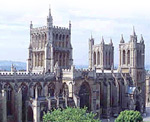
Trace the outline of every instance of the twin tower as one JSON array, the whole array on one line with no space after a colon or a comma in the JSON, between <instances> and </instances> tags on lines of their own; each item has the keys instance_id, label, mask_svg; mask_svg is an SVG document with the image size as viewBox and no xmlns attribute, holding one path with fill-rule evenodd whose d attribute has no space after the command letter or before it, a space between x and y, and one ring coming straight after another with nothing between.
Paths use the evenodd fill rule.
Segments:
<instances>
[{"instance_id":1,"label":"twin tower","mask_svg":"<svg viewBox=\"0 0 150 122\"><path fill-rule=\"evenodd\" d=\"M129 42L125 43L123 36L124 35L122 35L119 46L119 64L118 69L121 70L122 73L131 72L131 75L133 79L137 85L140 83L145 82L145 72L145 46L144 41L142 35L140 41L138 42L137 36L133 27L133 33L130 37L130 38ZM89 40L89 67L90 69L113 70L114 64L114 48L113 44L112 39L111 39L109 44L105 44L103 37L102 36L102 40L100 44L94 45L94 39L91 37Z\"/></svg>"},{"instance_id":2,"label":"twin tower","mask_svg":"<svg viewBox=\"0 0 150 122\"><path fill-rule=\"evenodd\" d=\"M58 66L63 69L70 69L73 64L72 52L71 37L71 24L69 21L69 26L70 27L66 28L55 26L53 24L53 19L51 14L51 10L49 8L49 14L47 18L47 26L40 27L36 28L34 28L32 23L31 21L30 28L30 36L29 55L27 67L27 71L30 72L53 72L55 68L55 66ZM122 71L121 72L125 73L127 72L131 72L132 77L135 82L138 86L139 83L145 82L145 62L145 46L144 41L142 35L140 40L138 43L137 36L134 29L133 28L133 33L130 37L130 41L126 44L124 40L122 35L119 46L119 64L118 69ZM105 42L103 38L100 44L94 45L94 40L91 36L91 39L89 39L89 69L115 70L114 69L114 48L112 40L111 39L109 44L105 44Z\"/></svg>"}]
</instances>

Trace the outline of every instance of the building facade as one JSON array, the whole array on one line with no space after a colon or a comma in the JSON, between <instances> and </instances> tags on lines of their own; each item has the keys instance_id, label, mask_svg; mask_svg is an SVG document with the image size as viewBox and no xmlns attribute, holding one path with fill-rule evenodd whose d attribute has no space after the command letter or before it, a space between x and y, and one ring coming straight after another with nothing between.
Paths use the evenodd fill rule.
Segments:
<instances>
[{"instance_id":1,"label":"building facade","mask_svg":"<svg viewBox=\"0 0 150 122\"><path fill-rule=\"evenodd\" d=\"M69 23L69 28L64 28L53 26L53 20L50 11L47 20L47 26L38 28L34 28L32 22L30 26L30 36L29 55L27 67L27 72L18 72L13 65L10 72L0 72L0 121L5 122L38 122L42 121L43 113L58 108L66 108L67 106L74 107L87 107L89 111L96 113L98 118L108 118L112 116L117 116L122 111L127 109L140 111L141 113L145 112L145 67L144 61L145 47L143 37L139 43L135 31L131 36L131 40L126 44L122 36L119 46L120 56L120 63L118 69L114 69L114 47L111 39L109 44L105 44L103 37L102 41L99 45L94 45L94 39L92 36L89 40L89 69L76 69L73 64L71 38L71 23Z\"/></svg>"},{"instance_id":2,"label":"building facade","mask_svg":"<svg viewBox=\"0 0 150 122\"><path fill-rule=\"evenodd\" d=\"M55 65L57 61L61 69L62 68L70 68L73 63L72 54L71 35L71 24L69 21L69 27L67 28L55 26L53 24L53 19L51 15L51 10L49 10L49 15L47 18L47 26L40 27L38 28L34 28L32 23L31 21L30 28L30 44L28 50L29 48L29 55L27 69L30 72L53 72L54 70L54 65Z\"/></svg>"}]
</instances>

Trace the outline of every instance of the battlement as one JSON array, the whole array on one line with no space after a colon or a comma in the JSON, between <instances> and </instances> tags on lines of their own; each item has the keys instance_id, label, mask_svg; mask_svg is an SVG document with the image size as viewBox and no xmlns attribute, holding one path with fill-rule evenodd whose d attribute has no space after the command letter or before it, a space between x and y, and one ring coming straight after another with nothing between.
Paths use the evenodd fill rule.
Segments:
<instances>
[{"instance_id":1,"label":"battlement","mask_svg":"<svg viewBox=\"0 0 150 122\"><path fill-rule=\"evenodd\" d=\"M42 73L38 72L40 73L36 73L22 72L0 72L0 78L4 77L8 77L13 76L14 78L17 77L32 77L32 76L34 77L39 76L43 76L41 77L46 76L54 76L54 73Z\"/></svg>"},{"instance_id":2,"label":"battlement","mask_svg":"<svg viewBox=\"0 0 150 122\"><path fill-rule=\"evenodd\" d=\"M69 32L70 31L69 28L64 27L54 26L53 29L54 32Z\"/></svg>"},{"instance_id":3,"label":"battlement","mask_svg":"<svg viewBox=\"0 0 150 122\"><path fill-rule=\"evenodd\" d=\"M47 26L45 26L41 27L33 28L31 29L32 33L37 33L42 31L46 31L47 30Z\"/></svg>"}]
</instances>

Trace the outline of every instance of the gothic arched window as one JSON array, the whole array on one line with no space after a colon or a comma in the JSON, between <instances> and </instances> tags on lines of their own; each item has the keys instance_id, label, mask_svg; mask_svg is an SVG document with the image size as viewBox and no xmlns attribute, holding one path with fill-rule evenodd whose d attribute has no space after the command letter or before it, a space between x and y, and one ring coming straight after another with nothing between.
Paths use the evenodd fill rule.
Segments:
<instances>
[{"instance_id":1,"label":"gothic arched window","mask_svg":"<svg viewBox=\"0 0 150 122\"><path fill-rule=\"evenodd\" d=\"M81 86L79 91L80 103L80 107L83 108L86 106L88 109L89 111L91 108L91 93L89 84L87 82L83 82Z\"/></svg>"},{"instance_id":2,"label":"gothic arched window","mask_svg":"<svg viewBox=\"0 0 150 122\"><path fill-rule=\"evenodd\" d=\"M96 53L94 51L94 65L96 65Z\"/></svg>"},{"instance_id":3,"label":"gothic arched window","mask_svg":"<svg viewBox=\"0 0 150 122\"><path fill-rule=\"evenodd\" d=\"M126 60L125 55L126 57L125 53L125 50L123 50L123 64L125 64L126 63L125 58Z\"/></svg>"},{"instance_id":4,"label":"gothic arched window","mask_svg":"<svg viewBox=\"0 0 150 122\"><path fill-rule=\"evenodd\" d=\"M55 87L54 83L50 83L52 84L49 84L48 89L48 96L53 97L54 97Z\"/></svg>"},{"instance_id":5,"label":"gothic arched window","mask_svg":"<svg viewBox=\"0 0 150 122\"><path fill-rule=\"evenodd\" d=\"M63 86L63 96L66 97L69 95L69 91L68 87L66 83L64 83Z\"/></svg>"},{"instance_id":6,"label":"gothic arched window","mask_svg":"<svg viewBox=\"0 0 150 122\"><path fill-rule=\"evenodd\" d=\"M100 54L98 50L97 57L97 62L99 66L100 64Z\"/></svg>"},{"instance_id":7,"label":"gothic arched window","mask_svg":"<svg viewBox=\"0 0 150 122\"><path fill-rule=\"evenodd\" d=\"M111 53L109 50L109 65L112 65Z\"/></svg>"},{"instance_id":8,"label":"gothic arched window","mask_svg":"<svg viewBox=\"0 0 150 122\"><path fill-rule=\"evenodd\" d=\"M130 50L128 50L127 55L127 64L130 64Z\"/></svg>"}]
</instances>

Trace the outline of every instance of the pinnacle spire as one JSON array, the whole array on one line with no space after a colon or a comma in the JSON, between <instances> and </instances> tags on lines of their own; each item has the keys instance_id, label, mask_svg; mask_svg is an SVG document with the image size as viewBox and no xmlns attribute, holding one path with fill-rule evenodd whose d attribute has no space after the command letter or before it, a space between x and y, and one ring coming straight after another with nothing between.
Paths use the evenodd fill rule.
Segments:
<instances>
[{"instance_id":1,"label":"pinnacle spire","mask_svg":"<svg viewBox=\"0 0 150 122\"><path fill-rule=\"evenodd\" d=\"M141 38L140 42L143 43L144 41L142 34L141 33Z\"/></svg>"},{"instance_id":2,"label":"pinnacle spire","mask_svg":"<svg viewBox=\"0 0 150 122\"><path fill-rule=\"evenodd\" d=\"M71 20L69 20L69 28L71 31Z\"/></svg>"},{"instance_id":3,"label":"pinnacle spire","mask_svg":"<svg viewBox=\"0 0 150 122\"><path fill-rule=\"evenodd\" d=\"M123 33L122 35L121 33L121 38L120 43L124 43Z\"/></svg>"},{"instance_id":4,"label":"pinnacle spire","mask_svg":"<svg viewBox=\"0 0 150 122\"><path fill-rule=\"evenodd\" d=\"M102 35L102 42L100 43L104 44L104 39Z\"/></svg>"},{"instance_id":5,"label":"pinnacle spire","mask_svg":"<svg viewBox=\"0 0 150 122\"><path fill-rule=\"evenodd\" d=\"M91 33L91 39L93 39L92 32Z\"/></svg>"},{"instance_id":6,"label":"pinnacle spire","mask_svg":"<svg viewBox=\"0 0 150 122\"><path fill-rule=\"evenodd\" d=\"M113 45L112 38L110 38L110 44Z\"/></svg>"},{"instance_id":7,"label":"pinnacle spire","mask_svg":"<svg viewBox=\"0 0 150 122\"><path fill-rule=\"evenodd\" d=\"M51 16L51 7L49 3L49 16Z\"/></svg>"},{"instance_id":8,"label":"pinnacle spire","mask_svg":"<svg viewBox=\"0 0 150 122\"><path fill-rule=\"evenodd\" d=\"M135 29L133 25L133 36L136 36Z\"/></svg>"}]
</instances>

